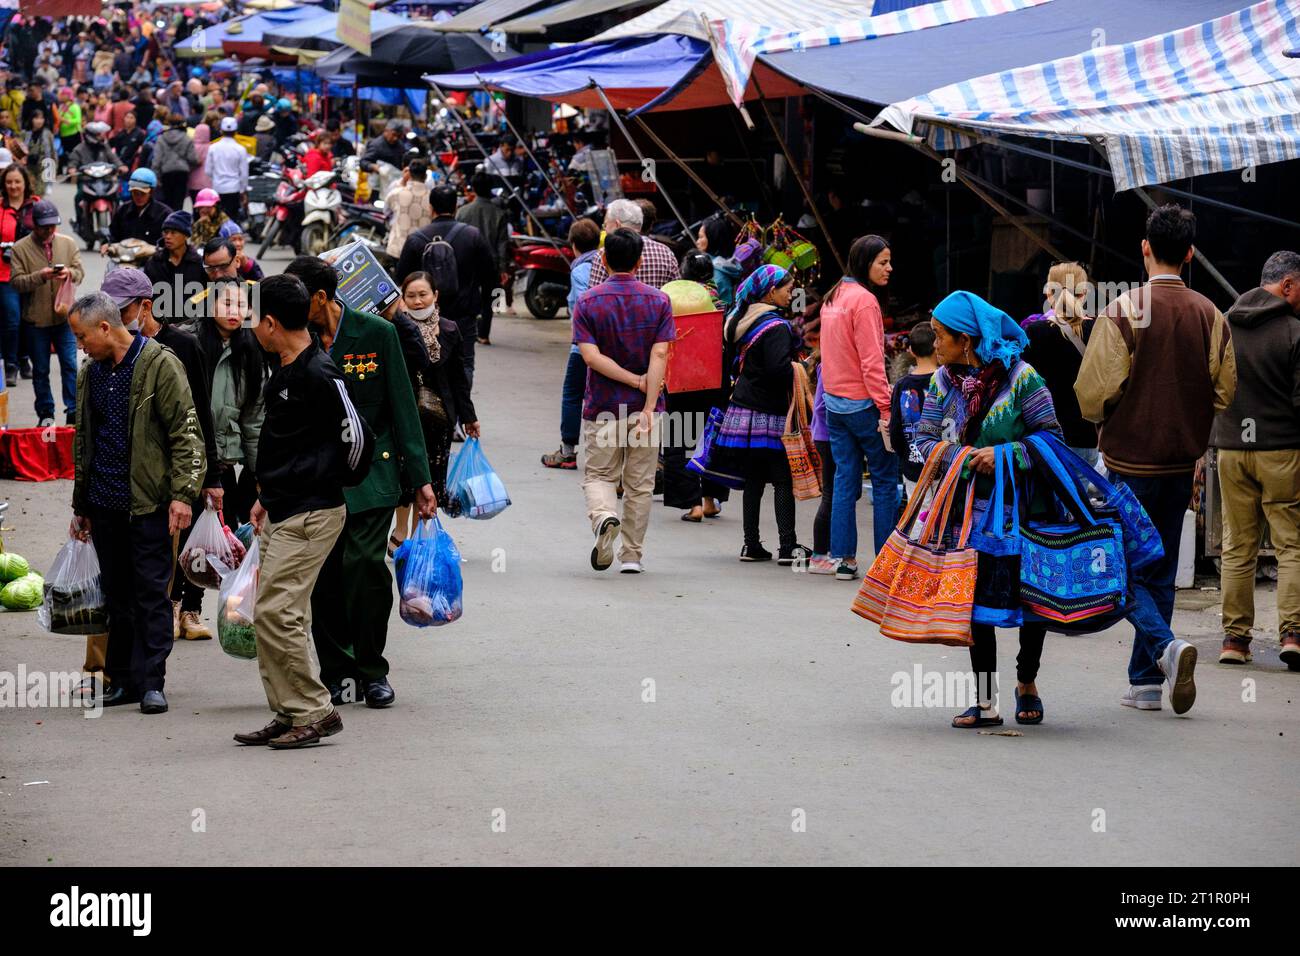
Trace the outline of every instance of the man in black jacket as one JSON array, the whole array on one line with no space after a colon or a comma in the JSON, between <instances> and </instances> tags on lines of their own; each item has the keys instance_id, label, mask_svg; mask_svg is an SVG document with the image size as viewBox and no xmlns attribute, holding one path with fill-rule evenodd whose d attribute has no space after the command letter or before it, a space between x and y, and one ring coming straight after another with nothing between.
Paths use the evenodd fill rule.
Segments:
<instances>
[{"instance_id":1,"label":"man in black jacket","mask_svg":"<svg viewBox=\"0 0 1300 956\"><path fill-rule=\"evenodd\" d=\"M261 569L256 595L257 661L274 719L262 730L234 735L239 744L287 749L313 744L342 730L342 721L310 655L311 595L319 573L345 525L344 487L363 479L373 455L373 435L352 404L339 369L307 330L310 298L300 278L277 274L260 282L258 301L260 314L253 331L262 347L276 357L274 370L264 392L266 408L257 466L259 498L250 517L259 534ZM225 609L228 621L238 617L241 600Z\"/></svg>"},{"instance_id":2,"label":"man in black jacket","mask_svg":"<svg viewBox=\"0 0 1300 956\"><path fill-rule=\"evenodd\" d=\"M368 142L360 159L363 169L372 170L377 162L387 162L400 170L403 166L406 150L403 137L405 125L401 120L393 119L388 122L382 134Z\"/></svg>"},{"instance_id":3,"label":"man in black jacket","mask_svg":"<svg viewBox=\"0 0 1300 956\"><path fill-rule=\"evenodd\" d=\"M208 501L214 509L220 510L222 505L221 460L217 453L211 414L211 385L206 373L207 364L196 336L174 324L162 324L153 313L154 285L143 271L132 268L120 268L105 276L101 290L119 307L125 326L138 325L139 334L155 340L172 351L183 363L204 440L207 468L200 496L192 505L193 512L200 514ZM201 622L203 590L186 579L178 564L172 577L173 637L194 640L212 639L212 631ZM189 528L179 533L178 555L184 552L189 535Z\"/></svg>"},{"instance_id":4,"label":"man in black jacket","mask_svg":"<svg viewBox=\"0 0 1300 956\"><path fill-rule=\"evenodd\" d=\"M1237 387L1233 403L1215 418L1210 444L1218 450L1219 480L1223 501L1222 591L1224 637L1219 662L1229 665L1251 662L1250 643L1254 617L1254 593L1259 544L1265 525L1269 531L1278 566L1277 599L1280 657L1291 670L1300 670L1300 253L1284 251L1273 254L1263 268L1260 286L1242 295L1227 314L1237 365Z\"/></svg>"},{"instance_id":5,"label":"man in black jacket","mask_svg":"<svg viewBox=\"0 0 1300 956\"><path fill-rule=\"evenodd\" d=\"M478 317L485 289L491 289L498 278L494 253L478 229L471 225L456 221L457 194L453 186L441 185L430 190L430 203L435 221L411 233L402 249L396 271L396 278L399 284L411 273L422 269L423 252L435 235L441 237L451 246L456 258L458 290L455 302L439 300L440 315L456 323L462 334L467 375L472 385Z\"/></svg>"},{"instance_id":6,"label":"man in black jacket","mask_svg":"<svg viewBox=\"0 0 1300 956\"><path fill-rule=\"evenodd\" d=\"M149 168L138 168L132 173L128 182L131 202L120 205L112 218L110 226L110 238L116 243L132 237L156 246L160 243L163 223L172 212L171 208L154 198L158 178Z\"/></svg>"},{"instance_id":7,"label":"man in black jacket","mask_svg":"<svg viewBox=\"0 0 1300 956\"><path fill-rule=\"evenodd\" d=\"M172 212L164 221L162 229L162 242L155 254L145 261L143 271L153 284L156 310L159 319L165 323L179 322L189 317L186 308L188 302L206 290L207 276L202 259L190 244L192 223L190 212Z\"/></svg>"}]
</instances>

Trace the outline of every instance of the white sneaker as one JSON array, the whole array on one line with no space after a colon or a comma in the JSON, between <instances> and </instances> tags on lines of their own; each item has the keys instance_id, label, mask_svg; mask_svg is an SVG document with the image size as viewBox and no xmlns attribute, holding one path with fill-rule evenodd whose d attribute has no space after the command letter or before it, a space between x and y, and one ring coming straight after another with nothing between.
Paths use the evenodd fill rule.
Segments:
<instances>
[{"instance_id":1,"label":"white sneaker","mask_svg":"<svg viewBox=\"0 0 1300 956\"><path fill-rule=\"evenodd\" d=\"M1131 685L1120 700L1121 705L1142 710L1162 710L1162 685Z\"/></svg>"},{"instance_id":2,"label":"white sneaker","mask_svg":"<svg viewBox=\"0 0 1300 956\"><path fill-rule=\"evenodd\" d=\"M596 534L596 541L591 553L591 565L593 569L600 571L606 570L612 565L614 557L614 544L620 530L620 522L617 517L609 516L602 521Z\"/></svg>"},{"instance_id":3,"label":"white sneaker","mask_svg":"<svg viewBox=\"0 0 1300 956\"><path fill-rule=\"evenodd\" d=\"M1158 662L1171 687L1171 706L1175 714L1182 714L1190 710L1195 701L1196 693L1194 674L1198 653L1195 646L1186 641L1174 639L1165 649Z\"/></svg>"},{"instance_id":4,"label":"white sneaker","mask_svg":"<svg viewBox=\"0 0 1300 956\"><path fill-rule=\"evenodd\" d=\"M638 574L643 572L643 568L641 563L637 561L621 562L620 573L627 574Z\"/></svg>"},{"instance_id":5,"label":"white sneaker","mask_svg":"<svg viewBox=\"0 0 1300 956\"><path fill-rule=\"evenodd\" d=\"M808 564L808 573L822 575L831 575L835 574L839 562L826 555L813 555Z\"/></svg>"}]
</instances>

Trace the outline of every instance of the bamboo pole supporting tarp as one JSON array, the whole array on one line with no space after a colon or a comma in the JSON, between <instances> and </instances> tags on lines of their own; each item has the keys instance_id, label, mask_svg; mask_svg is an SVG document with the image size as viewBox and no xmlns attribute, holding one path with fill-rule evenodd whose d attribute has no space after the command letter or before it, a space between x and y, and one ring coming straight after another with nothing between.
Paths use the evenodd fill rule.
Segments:
<instances>
[{"instance_id":1,"label":"bamboo pole supporting tarp","mask_svg":"<svg viewBox=\"0 0 1300 956\"><path fill-rule=\"evenodd\" d=\"M650 138L655 145L667 154L670 159L675 162L692 181L703 190L711 201L738 227L744 227L744 221L734 213L695 171L658 137L640 115L634 117L640 127Z\"/></svg>"}]
</instances>

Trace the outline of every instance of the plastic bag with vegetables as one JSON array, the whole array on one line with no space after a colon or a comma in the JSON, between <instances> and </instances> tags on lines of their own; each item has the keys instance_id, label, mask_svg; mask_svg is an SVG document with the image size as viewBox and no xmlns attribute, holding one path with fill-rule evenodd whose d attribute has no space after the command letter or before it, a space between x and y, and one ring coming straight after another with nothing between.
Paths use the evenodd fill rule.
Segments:
<instances>
[{"instance_id":1,"label":"plastic bag with vegetables","mask_svg":"<svg viewBox=\"0 0 1300 956\"><path fill-rule=\"evenodd\" d=\"M56 634L100 634L108 632L108 618L97 556L93 543L70 537L57 554L43 585L43 600L37 618L45 629Z\"/></svg>"},{"instance_id":2,"label":"plastic bag with vegetables","mask_svg":"<svg viewBox=\"0 0 1300 956\"><path fill-rule=\"evenodd\" d=\"M394 553L400 603L399 610L402 621L417 627L440 626L457 620L463 613L462 593L463 589L459 552L451 536L435 517L421 522L414 535L403 542Z\"/></svg>"},{"instance_id":3,"label":"plastic bag with vegetables","mask_svg":"<svg viewBox=\"0 0 1300 956\"><path fill-rule=\"evenodd\" d=\"M260 573L260 559L258 542L255 538L238 569L226 575L219 590L218 617L218 639L221 647L228 654L239 659L255 659L257 655L255 638L254 615L257 590Z\"/></svg>"}]
</instances>

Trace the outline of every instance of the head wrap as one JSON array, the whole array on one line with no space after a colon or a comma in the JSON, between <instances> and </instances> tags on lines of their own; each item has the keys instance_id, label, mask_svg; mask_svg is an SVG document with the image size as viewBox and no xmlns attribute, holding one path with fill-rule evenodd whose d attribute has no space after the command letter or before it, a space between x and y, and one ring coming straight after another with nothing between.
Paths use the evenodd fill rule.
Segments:
<instances>
[{"instance_id":1,"label":"head wrap","mask_svg":"<svg viewBox=\"0 0 1300 956\"><path fill-rule=\"evenodd\" d=\"M789 279L789 272L778 266L766 264L757 268L744 282L736 292L733 306L728 315L728 319L743 317L751 305L759 301L770 292L784 284Z\"/></svg>"},{"instance_id":2,"label":"head wrap","mask_svg":"<svg viewBox=\"0 0 1300 956\"><path fill-rule=\"evenodd\" d=\"M1005 313L971 292L959 291L952 293L934 307L932 313L935 319L949 330L980 338L975 351L982 362L988 364L1000 360L1008 370L1016 361L1028 342L1026 333Z\"/></svg>"}]
</instances>

